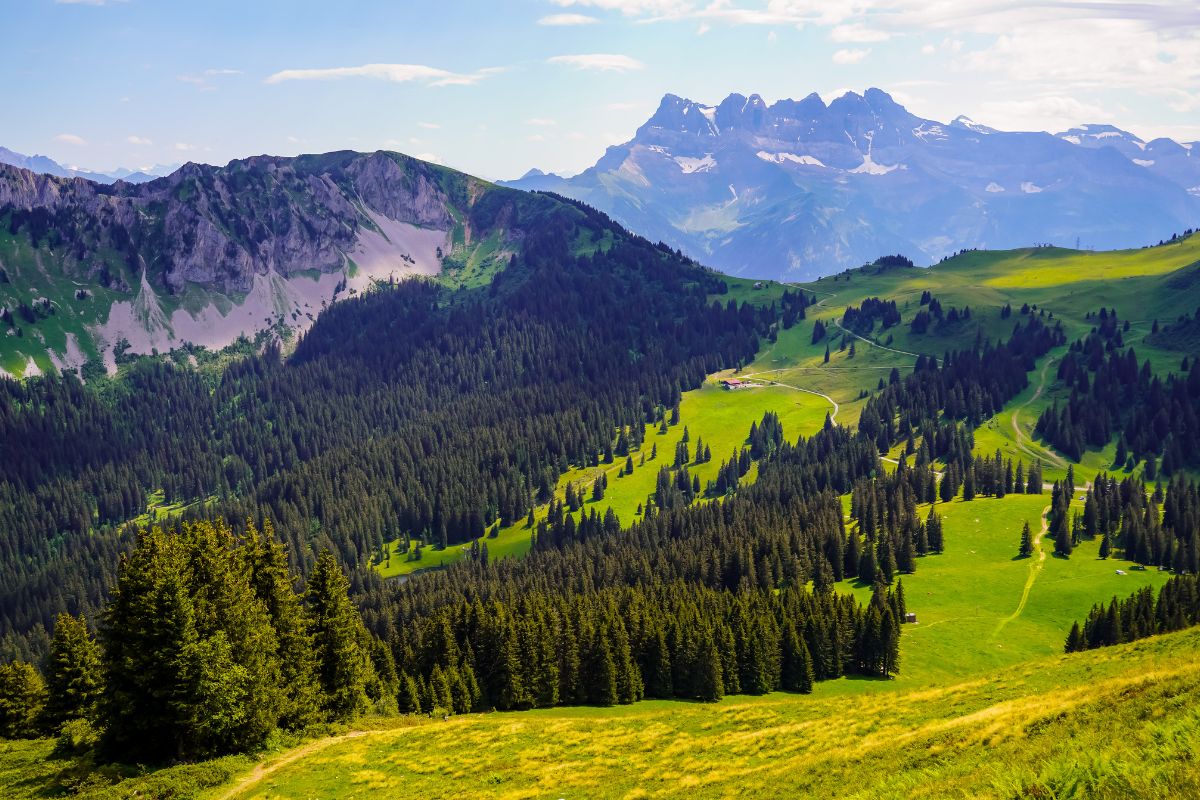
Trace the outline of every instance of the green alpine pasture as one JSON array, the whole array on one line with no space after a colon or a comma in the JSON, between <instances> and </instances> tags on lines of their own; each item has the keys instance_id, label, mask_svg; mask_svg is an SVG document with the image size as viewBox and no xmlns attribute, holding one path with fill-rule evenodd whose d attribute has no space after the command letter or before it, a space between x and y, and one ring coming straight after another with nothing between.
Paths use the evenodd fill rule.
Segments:
<instances>
[{"instance_id":1,"label":"green alpine pasture","mask_svg":"<svg viewBox=\"0 0 1200 800\"><path fill-rule=\"evenodd\" d=\"M1046 656L975 677L917 689L897 682L841 680L819 684L812 695L772 694L760 697L728 697L715 705L654 700L616 708L567 708L460 716L331 738L268 760L262 766L202 795L210 800L298 800L317 797L470 798L638 798L829 797L852 798L1179 798L1200 794L1200 773L1194 768L1200 744L1200 631L1191 630L1081 654Z\"/></svg>"}]
</instances>

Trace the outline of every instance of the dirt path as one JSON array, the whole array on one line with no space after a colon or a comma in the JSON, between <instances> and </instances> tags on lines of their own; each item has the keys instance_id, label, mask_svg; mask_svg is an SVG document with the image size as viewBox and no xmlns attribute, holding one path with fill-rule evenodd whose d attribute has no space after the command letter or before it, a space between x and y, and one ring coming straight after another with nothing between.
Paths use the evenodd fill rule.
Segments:
<instances>
[{"instance_id":1,"label":"dirt path","mask_svg":"<svg viewBox=\"0 0 1200 800\"><path fill-rule=\"evenodd\" d=\"M269 763L260 763L238 781L235 785L219 796L216 800L232 800L242 795L265 778L278 770L314 753L341 742L366 735L367 731L355 731L338 736L317 740L293 749L277 760Z\"/></svg>"},{"instance_id":2,"label":"dirt path","mask_svg":"<svg viewBox=\"0 0 1200 800\"><path fill-rule=\"evenodd\" d=\"M844 328L836 317L830 320L834 326L844 333L879 349L890 352L909 356L917 358L924 354L921 354L902 350L879 344L876 342ZM830 298L836 295L836 293L829 293L823 298L817 301L814 305L824 308L825 302ZM927 358L932 358L937 364L941 365L941 359L935 356L930 355L926 355Z\"/></svg>"},{"instance_id":3,"label":"dirt path","mask_svg":"<svg viewBox=\"0 0 1200 800\"><path fill-rule=\"evenodd\" d=\"M766 384L771 385L778 386L814 395L824 399L834 407L830 418L831 422L836 422L836 418L840 408L839 404L831 397L817 391L787 384L781 383L772 379L767 379ZM778 370L771 370L747 374L738 376L740 378L751 378L760 375L767 375L771 373L787 371L790 368L783 368Z\"/></svg>"},{"instance_id":4,"label":"dirt path","mask_svg":"<svg viewBox=\"0 0 1200 800\"><path fill-rule=\"evenodd\" d=\"M1044 390L1048 371L1055 358L1049 357L1043 367L1039 377L1039 383L1033 395L1018 407L1014 408L1011 419L1017 448L1031 457L1037 459L1045 459L1060 468L1066 468L1066 461L1048 449L1036 444L1026 437L1019 424L1020 410L1030 405L1041 395ZM1034 452L1033 447L1037 447L1042 453Z\"/></svg>"},{"instance_id":5,"label":"dirt path","mask_svg":"<svg viewBox=\"0 0 1200 800\"><path fill-rule=\"evenodd\" d=\"M1008 623L1018 618L1025 608L1034 583L1044 564L1046 557L1046 552L1041 546L1042 539L1048 531L1048 515L1051 509L1049 505L1043 509L1041 519L1041 527L1033 540L1033 547L1038 557L1029 567L1029 574L1025 583L1021 599L1016 609L1011 615L1000 622L992 634L993 638L999 634Z\"/></svg>"}]
</instances>

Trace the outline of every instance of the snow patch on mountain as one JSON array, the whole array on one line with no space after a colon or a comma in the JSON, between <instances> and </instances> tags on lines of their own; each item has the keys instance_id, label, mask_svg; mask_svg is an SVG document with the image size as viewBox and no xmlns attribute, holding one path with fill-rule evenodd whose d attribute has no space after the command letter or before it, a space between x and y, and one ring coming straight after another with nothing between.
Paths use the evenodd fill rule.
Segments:
<instances>
[{"instance_id":1,"label":"snow patch on mountain","mask_svg":"<svg viewBox=\"0 0 1200 800\"><path fill-rule=\"evenodd\" d=\"M791 153L771 153L759 150L756 154L759 159L770 163L781 164L789 162L801 165L814 166L828 168L825 164L815 157L808 155L799 155Z\"/></svg>"},{"instance_id":2,"label":"snow patch on mountain","mask_svg":"<svg viewBox=\"0 0 1200 800\"><path fill-rule=\"evenodd\" d=\"M883 165L874 161L870 153L863 155L863 163L847 172L855 174L884 175L904 167L901 165Z\"/></svg>"},{"instance_id":3,"label":"snow patch on mountain","mask_svg":"<svg viewBox=\"0 0 1200 800\"><path fill-rule=\"evenodd\" d=\"M682 172L686 174L690 174L700 172L707 172L716 166L716 162L713 158L711 154L707 154L702 158L697 158L681 156L675 156L673 159L679 166Z\"/></svg>"}]
</instances>

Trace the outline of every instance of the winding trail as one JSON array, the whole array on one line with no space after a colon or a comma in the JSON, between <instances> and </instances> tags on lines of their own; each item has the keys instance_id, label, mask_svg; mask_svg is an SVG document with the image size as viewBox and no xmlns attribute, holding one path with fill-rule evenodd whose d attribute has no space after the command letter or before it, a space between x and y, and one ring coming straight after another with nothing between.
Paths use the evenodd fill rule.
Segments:
<instances>
[{"instance_id":1,"label":"winding trail","mask_svg":"<svg viewBox=\"0 0 1200 800\"><path fill-rule=\"evenodd\" d=\"M216 800L232 800L242 795L265 778L278 770L314 753L341 742L366 735L368 731L354 731L338 736L317 740L295 748L279 759L269 763L260 763L224 793L218 796Z\"/></svg>"},{"instance_id":2,"label":"winding trail","mask_svg":"<svg viewBox=\"0 0 1200 800\"><path fill-rule=\"evenodd\" d=\"M831 422L836 422L836 418L840 408L839 404L832 397L814 390L787 384L781 383L772 379L768 379L764 382L768 385L778 386L814 395L824 399L833 406L833 411L830 417ZM761 375L767 375L772 373L788 371L791 368L783 368L775 370L770 370L736 376L740 378L750 378Z\"/></svg>"},{"instance_id":3,"label":"winding trail","mask_svg":"<svg viewBox=\"0 0 1200 800\"><path fill-rule=\"evenodd\" d=\"M1028 576L1025 583L1021 599L1015 611L1008 617L1000 621L993 633L993 638L998 635L1008 623L1013 621L1019 617L1025 608L1034 583L1044 564L1046 557L1046 552L1041 546L1042 539L1048 531L1048 515L1051 509L1049 505L1043 509L1041 519L1041 527L1033 540L1033 547L1037 553L1037 561L1030 564Z\"/></svg>"},{"instance_id":4,"label":"winding trail","mask_svg":"<svg viewBox=\"0 0 1200 800\"><path fill-rule=\"evenodd\" d=\"M1020 411L1034 402L1042 393L1045 387L1047 375L1050 366L1055 361L1055 357L1051 356L1046 361L1040 373L1038 385L1033 395L1018 407L1014 408L1011 418L1017 448L1031 457L1037 459L1045 459L1060 468L1066 468L1067 464L1062 458L1048 449L1035 443L1025 435L1019 424ZM1033 452L1035 446L1041 453Z\"/></svg>"},{"instance_id":5,"label":"winding trail","mask_svg":"<svg viewBox=\"0 0 1200 800\"><path fill-rule=\"evenodd\" d=\"M911 357L918 358L923 355L927 358L932 358L939 366L942 360L936 356L905 351L880 344L870 339L844 328L836 317L829 319L835 327L846 334L882 350L898 354L906 355ZM825 297L817 301L814 305L824 308L824 303L830 298L836 296L837 293L827 293ZM812 294L817 294L814 290Z\"/></svg>"}]
</instances>

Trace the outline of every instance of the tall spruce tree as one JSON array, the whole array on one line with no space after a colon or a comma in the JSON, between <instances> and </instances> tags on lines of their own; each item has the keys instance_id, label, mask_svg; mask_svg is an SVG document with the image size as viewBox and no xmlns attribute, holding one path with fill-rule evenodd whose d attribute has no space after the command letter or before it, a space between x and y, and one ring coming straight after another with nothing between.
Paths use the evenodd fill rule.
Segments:
<instances>
[{"instance_id":1,"label":"tall spruce tree","mask_svg":"<svg viewBox=\"0 0 1200 800\"><path fill-rule=\"evenodd\" d=\"M308 620L300 598L294 590L295 580L289 571L283 546L276 541L270 520L266 520L260 533L251 522L247 526L247 540L244 551L248 564L250 579L256 597L264 604L277 638L281 681L286 690L281 703L280 725L287 728L300 729L318 720L320 713L320 689L317 682L317 662Z\"/></svg>"},{"instance_id":2,"label":"tall spruce tree","mask_svg":"<svg viewBox=\"0 0 1200 800\"><path fill-rule=\"evenodd\" d=\"M359 629L362 623L348 596L349 583L333 555L327 550L320 553L307 583L306 600L310 621L309 629L316 658L318 684L321 690L321 706L327 717L333 720L350 720L364 712L368 704L366 689L371 669L368 655L362 651L359 642Z\"/></svg>"},{"instance_id":3,"label":"tall spruce tree","mask_svg":"<svg viewBox=\"0 0 1200 800\"><path fill-rule=\"evenodd\" d=\"M45 663L47 698L44 719L48 730L57 731L64 722L77 718L94 719L103 684L99 647L92 637L84 619L61 613L57 618L48 656Z\"/></svg>"}]
</instances>

